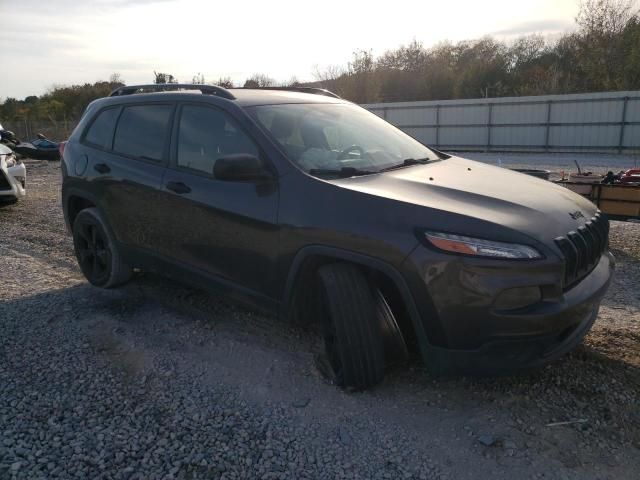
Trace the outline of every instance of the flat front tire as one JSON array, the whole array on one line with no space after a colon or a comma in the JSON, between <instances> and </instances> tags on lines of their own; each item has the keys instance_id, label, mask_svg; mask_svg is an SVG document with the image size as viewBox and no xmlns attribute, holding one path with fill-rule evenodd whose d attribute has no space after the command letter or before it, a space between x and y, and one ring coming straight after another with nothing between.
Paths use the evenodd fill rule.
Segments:
<instances>
[{"instance_id":1,"label":"flat front tire","mask_svg":"<svg viewBox=\"0 0 640 480\"><path fill-rule=\"evenodd\" d=\"M360 390L372 387L381 382L384 376L384 345L379 323L376 318L376 305L374 293L368 280L361 270L354 266L344 263L324 265L318 270L320 289L320 311L323 328L326 354L334 374L336 383L345 388Z\"/></svg>"},{"instance_id":2,"label":"flat front tire","mask_svg":"<svg viewBox=\"0 0 640 480\"><path fill-rule=\"evenodd\" d=\"M74 221L72 230L75 254L83 274L92 285L103 288L111 288L123 284L131 278L131 268L123 262L110 229L103 216L97 208L92 207L80 211Z\"/></svg>"}]
</instances>

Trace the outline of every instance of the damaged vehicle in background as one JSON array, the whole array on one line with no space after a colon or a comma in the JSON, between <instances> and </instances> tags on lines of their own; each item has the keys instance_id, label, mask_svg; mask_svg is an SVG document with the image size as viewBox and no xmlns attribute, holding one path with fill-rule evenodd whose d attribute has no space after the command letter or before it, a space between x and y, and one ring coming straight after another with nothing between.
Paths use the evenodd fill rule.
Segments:
<instances>
[{"instance_id":1,"label":"damaged vehicle in background","mask_svg":"<svg viewBox=\"0 0 640 480\"><path fill-rule=\"evenodd\" d=\"M26 195L26 168L23 162L17 160L11 149L4 145L0 144L0 206L13 203Z\"/></svg>"},{"instance_id":2,"label":"damaged vehicle in background","mask_svg":"<svg viewBox=\"0 0 640 480\"><path fill-rule=\"evenodd\" d=\"M55 161L60 159L60 152L59 154L60 143L48 139L42 134L38 134L36 139L32 140L29 142L20 142L13 147L13 150L17 153L25 157L38 160L53 160Z\"/></svg>"}]
</instances>

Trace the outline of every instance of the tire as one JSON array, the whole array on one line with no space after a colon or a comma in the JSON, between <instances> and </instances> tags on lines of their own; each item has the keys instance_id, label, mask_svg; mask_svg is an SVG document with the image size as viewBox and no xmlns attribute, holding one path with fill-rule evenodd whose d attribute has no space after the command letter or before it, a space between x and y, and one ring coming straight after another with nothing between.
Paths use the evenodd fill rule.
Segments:
<instances>
[{"instance_id":1,"label":"tire","mask_svg":"<svg viewBox=\"0 0 640 480\"><path fill-rule=\"evenodd\" d=\"M131 268L123 262L110 228L97 208L88 208L79 212L74 221L72 230L75 254L83 274L92 285L103 288L112 288L125 283L131 278L132 272Z\"/></svg>"},{"instance_id":2,"label":"tire","mask_svg":"<svg viewBox=\"0 0 640 480\"><path fill-rule=\"evenodd\" d=\"M383 339L376 316L375 298L369 282L357 267L342 263L321 266L318 271L320 287L319 309L323 325L326 355L334 374L335 383L347 389L360 390L370 388L381 382L384 376L384 352Z\"/></svg>"}]
</instances>

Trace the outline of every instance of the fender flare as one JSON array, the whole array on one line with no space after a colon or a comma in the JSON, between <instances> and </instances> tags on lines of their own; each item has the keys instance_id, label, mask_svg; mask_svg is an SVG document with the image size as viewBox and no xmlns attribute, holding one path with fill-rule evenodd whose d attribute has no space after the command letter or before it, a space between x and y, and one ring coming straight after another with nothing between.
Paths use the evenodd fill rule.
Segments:
<instances>
[{"instance_id":1,"label":"fender flare","mask_svg":"<svg viewBox=\"0 0 640 480\"><path fill-rule=\"evenodd\" d=\"M280 315L283 320L288 319L291 309L293 295L296 279L305 260L314 256L320 256L347 261L376 270L384 274L394 283L402 298L410 318L422 356L426 358L430 345L422 324L422 320L412 294L404 278L394 266L382 260L356 252L333 247L318 245L311 245L302 248L297 252L288 271L280 311Z\"/></svg>"}]
</instances>

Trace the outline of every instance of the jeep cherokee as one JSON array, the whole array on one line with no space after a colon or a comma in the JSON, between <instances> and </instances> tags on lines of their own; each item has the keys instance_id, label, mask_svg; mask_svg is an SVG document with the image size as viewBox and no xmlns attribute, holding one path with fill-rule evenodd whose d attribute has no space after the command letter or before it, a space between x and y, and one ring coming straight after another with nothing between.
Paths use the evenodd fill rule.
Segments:
<instances>
[{"instance_id":1,"label":"jeep cherokee","mask_svg":"<svg viewBox=\"0 0 640 480\"><path fill-rule=\"evenodd\" d=\"M134 269L155 271L192 284L218 289L232 297L294 321L320 324L326 349L321 363L339 385L356 389L371 387L382 380L386 365L405 360L411 350L418 352L434 373L459 372L494 373L543 365L573 349L590 329L613 273L614 261L608 250L608 222L591 202L556 184L511 171L445 154L424 145L368 111L325 90L308 88L232 89L200 85L125 86L90 104L62 151L62 197L64 213L81 270L92 285L108 288L127 282Z\"/></svg>"}]
</instances>

